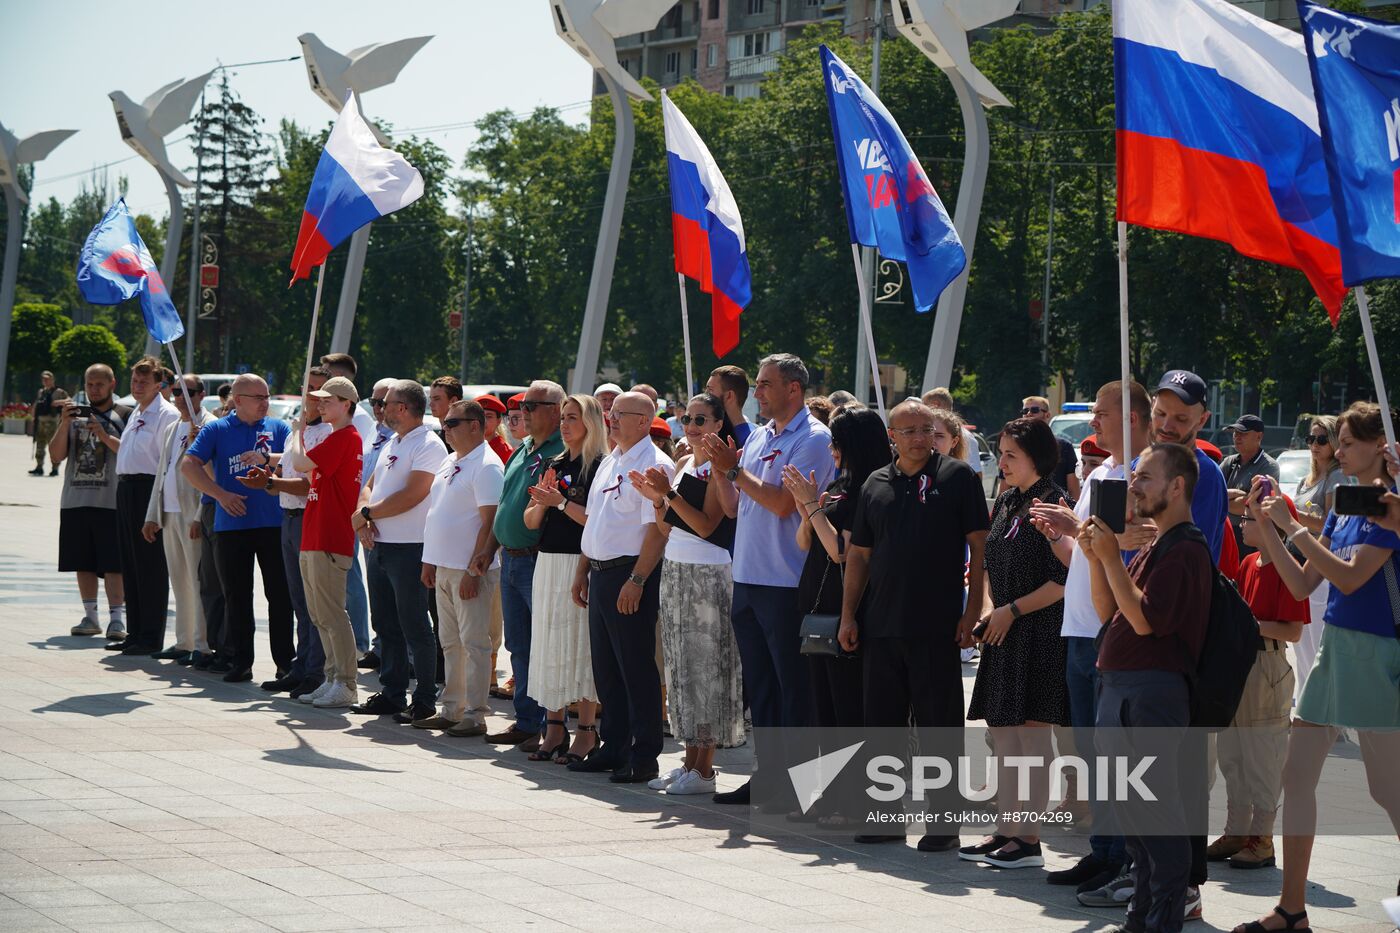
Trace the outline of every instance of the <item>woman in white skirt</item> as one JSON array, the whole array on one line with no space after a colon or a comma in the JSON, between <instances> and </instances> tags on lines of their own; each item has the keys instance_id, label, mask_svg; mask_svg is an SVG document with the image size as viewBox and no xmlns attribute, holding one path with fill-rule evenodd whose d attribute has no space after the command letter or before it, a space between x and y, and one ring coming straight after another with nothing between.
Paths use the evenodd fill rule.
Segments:
<instances>
[{"instance_id":1,"label":"woman in white skirt","mask_svg":"<svg viewBox=\"0 0 1400 933\"><path fill-rule=\"evenodd\" d=\"M1332 507L1334 489L1346 481L1336 457L1338 423L1336 416L1324 415L1313 418L1306 439L1311 455L1310 473L1299 481L1293 495L1299 521L1314 536L1320 536L1326 518ZM1324 629L1322 624L1304 625L1302 638L1294 644L1295 664L1294 709L1298 706L1309 674L1313 667ZM1324 619L1330 592L1330 584L1324 579L1309 596L1310 616L1315 624Z\"/></svg>"},{"instance_id":2,"label":"woman in white skirt","mask_svg":"<svg viewBox=\"0 0 1400 933\"><path fill-rule=\"evenodd\" d=\"M732 540L733 520L724 513L701 440L704 434L717 434L726 441L733 433L720 398L705 393L691 399L681 420L691 454L678 461L674 485L660 470L651 470L646 476L633 472L631 481L652 499L657 509L657 525L667 537L660 587L660 620L673 734L685 745L684 765L648 783L651 788L671 795L712 794L715 790L714 749L738 745L744 737L740 658L730 622L732 595L731 555L722 542ZM685 489L694 489L697 481L704 486L699 508L682 494Z\"/></svg>"},{"instance_id":3,"label":"woman in white skirt","mask_svg":"<svg viewBox=\"0 0 1400 933\"><path fill-rule=\"evenodd\" d=\"M590 395L572 395L562 404L560 431L566 450L551 462L537 485L529 489L531 501L523 516L525 527L542 530L533 580L533 623L529 674L530 694L547 711L545 732L538 750L528 755L531 760L565 764L583 759L598 743L595 721L597 709L587 610L575 606L570 591L580 554L588 494L597 466L608 450L601 405ZM566 723L566 708L576 701L579 709L578 734L571 745Z\"/></svg>"}]
</instances>

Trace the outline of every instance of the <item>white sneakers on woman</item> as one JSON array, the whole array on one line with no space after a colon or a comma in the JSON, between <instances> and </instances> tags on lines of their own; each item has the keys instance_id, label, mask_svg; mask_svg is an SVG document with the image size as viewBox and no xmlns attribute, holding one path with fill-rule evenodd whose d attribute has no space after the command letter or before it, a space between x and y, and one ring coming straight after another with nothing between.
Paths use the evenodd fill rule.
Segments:
<instances>
[{"instance_id":1,"label":"white sneakers on woman","mask_svg":"<svg viewBox=\"0 0 1400 933\"><path fill-rule=\"evenodd\" d=\"M649 788L671 795L713 794L716 789L715 775L719 772L715 768L709 778L703 777L698 771L677 768L647 783Z\"/></svg>"}]
</instances>

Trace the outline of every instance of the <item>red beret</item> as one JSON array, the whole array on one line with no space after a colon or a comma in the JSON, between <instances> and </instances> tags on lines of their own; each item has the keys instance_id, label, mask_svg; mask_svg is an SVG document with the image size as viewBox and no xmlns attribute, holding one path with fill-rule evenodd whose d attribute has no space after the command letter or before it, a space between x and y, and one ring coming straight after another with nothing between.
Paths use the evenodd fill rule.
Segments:
<instances>
[{"instance_id":1,"label":"red beret","mask_svg":"<svg viewBox=\"0 0 1400 933\"><path fill-rule=\"evenodd\" d=\"M1106 458L1111 456L1110 452L1101 447L1097 442L1096 435L1091 434L1082 441L1080 447L1082 456L1086 456Z\"/></svg>"},{"instance_id":2,"label":"red beret","mask_svg":"<svg viewBox=\"0 0 1400 933\"><path fill-rule=\"evenodd\" d=\"M515 410L519 409L522 402L524 401L525 393L518 393L508 398L506 405L509 410Z\"/></svg>"},{"instance_id":3,"label":"red beret","mask_svg":"<svg viewBox=\"0 0 1400 933\"><path fill-rule=\"evenodd\" d=\"M649 432L651 436L670 438L672 434L671 426L661 417L658 416L653 418Z\"/></svg>"},{"instance_id":4,"label":"red beret","mask_svg":"<svg viewBox=\"0 0 1400 933\"><path fill-rule=\"evenodd\" d=\"M507 410L506 406L495 396L490 394L486 394L477 397L475 400L485 410L501 414L505 414Z\"/></svg>"},{"instance_id":5,"label":"red beret","mask_svg":"<svg viewBox=\"0 0 1400 933\"><path fill-rule=\"evenodd\" d=\"M1221 463L1223 459L1223 455L1219 448L1207 441L1197 438L1196 442L1196 446L1214 460L1217 464Z\"/></svg>"}]
</instances>

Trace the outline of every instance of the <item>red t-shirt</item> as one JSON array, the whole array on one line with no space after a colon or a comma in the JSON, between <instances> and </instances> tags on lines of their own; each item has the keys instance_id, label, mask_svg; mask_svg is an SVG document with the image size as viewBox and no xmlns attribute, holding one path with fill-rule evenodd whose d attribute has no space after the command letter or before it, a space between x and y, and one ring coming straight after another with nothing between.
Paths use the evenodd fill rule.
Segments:
<instances>
[{"instance_id":1,"label":"red t-shirt","mask_svg":"<svg viewBox=\"0 0 1400 933\"><path fill-rule=\"evenodd\" d=\"M350 519L359 499L362 458L362 441L355 427L349 425L335 431L307 453L318 466L309 475L311 486L303 519L301 551L323 551L350 556L354 554L354 536Z\"/></svg>"},{"instance_id":2,"label":"red t-shirt","mask_svg":"<svg viewBox=\"0 0 1400 933\"><path fill-rule=\"evenodd\" d=\"M488 438L488 443L491 448L497 455L503 464L509 459L513 451L513 449L507 441L502 437L498 435L494 435Z\"/></svg>"},{"instance_id":3,"label":"red t-shirt","mask_svg":"<svg viewBox=\"0 0 1400 933\"><path fill-rule=\"evenodd\" d=\"M1311 622L1308 599L1299 600L1294 598L1283 582L1275 566L1261 563L1261 555L1257 552L1246 556L1241 562L1235 581L1241 595L1248 604L1256 619L1283 622Z\"/></svg>"},{"instance_id":4,"label":"red t-shirt","mask_svg":"<svg viewBox=\"0 0 1400 933\"><path fill-rule=\"evenodd\" d=\"M1217 565L1219 570L1228 578L1237 579L1240 568L1240 561L1238 548L1233 529L1228 517L1224 521L1225 525L1220 555Z\"/></svg>"}]
</instances>

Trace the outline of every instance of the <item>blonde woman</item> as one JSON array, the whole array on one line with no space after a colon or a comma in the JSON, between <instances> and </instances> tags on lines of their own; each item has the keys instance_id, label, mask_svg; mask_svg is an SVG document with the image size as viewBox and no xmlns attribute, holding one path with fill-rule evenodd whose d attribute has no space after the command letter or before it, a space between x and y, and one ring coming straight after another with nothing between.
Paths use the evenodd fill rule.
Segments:
<instances>
[{"instance_id":1,"label":"blonde woman","mask_svg":"<svg viewBox=\"0 0 1400 933\"><path fill-rule=\"evenodd\" d=\"M966 425L959 415L948 409L933 409L934 430L933 439L933 446L941 455L960 460L967 461L967 447L965 439Z\"/></svg>"},{"instance_id":2,"label":"blonde woman","mask_svg":"<svg viewBox=\"0 0 1400 933\"><path fill-rule=\"evenodd\" d=\"M1338 485L1345 483L1345 478L1336 456L1338 423L1337 416L1324 415L1313 418L1306 439L1311 456L1310 474L1300 480L1293 494L1299 522L1314 536L1320 535L1326 518L1333 505L1333 492ZM1317 655L1324 628L1322 624L1304 625L1302 637L1294 643L1295 665L1294 706L1298 704ZM1331 586L1324 578L1309 596L1310 616L1314 623L1323 621L1327 607Z\"/></svg>"},{"instance_id":3,"label":"blonde woman","mask_svg":"<svg viewBox=\"0 0 1400 933\"><path fill-rule=\"evenodd\" d=\"M587 610L577 607L571 597L571 587L579 559L588 494L598 465L608 451L601 405L590 395L572 395L561 406L560 434L566 450L550 462L537 485L529 489L531 501L522 518L527 529L542 529L533 580L533 626L529 678L531 695L547 710L545 735L530 759L565 764L581 760L598 745L595 721L597 709ZM566 708L577 701L579 713L578 733L571 746L566 723Z\"/></svg>"}]
</instances>

